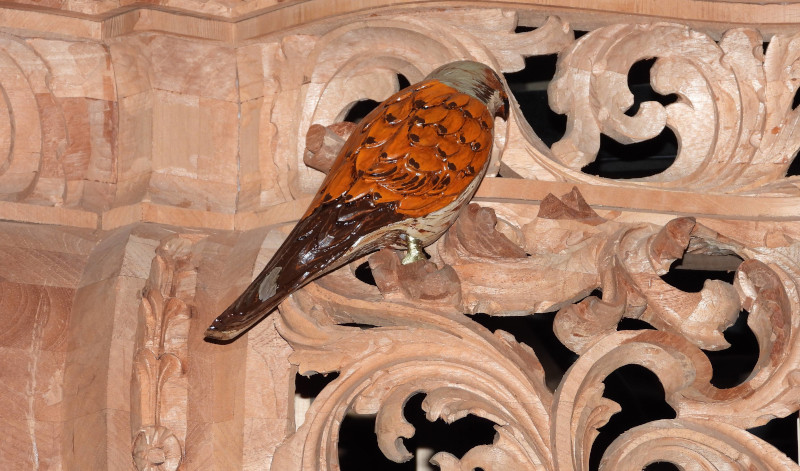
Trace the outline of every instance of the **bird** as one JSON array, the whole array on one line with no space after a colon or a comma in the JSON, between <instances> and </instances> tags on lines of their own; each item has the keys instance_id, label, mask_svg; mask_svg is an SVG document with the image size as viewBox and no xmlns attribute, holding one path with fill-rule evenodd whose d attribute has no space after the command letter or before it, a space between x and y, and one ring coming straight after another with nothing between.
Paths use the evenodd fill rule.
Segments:
<instances>
[{"instance_id":1,"label":"bird","mask_svg":"<svg viewBox=\"0 0 800 471\"><path fill-rule=\"evenodd\" d=\"M236 300L211 323L204 336L211 341L233 341L271 313L287 297L310 282L350 262L379 249L388 247L408 252L401 262L406 264L425 259L424 247L434 242L451 226L476 191L489 166L496 117L508 120L508 95L500 77L492 68L475 61L457 61L438 67L422 80L399 91L380 104L363 118L343 145L307 210L263 270Z\"/></svg>"}]
</instances>

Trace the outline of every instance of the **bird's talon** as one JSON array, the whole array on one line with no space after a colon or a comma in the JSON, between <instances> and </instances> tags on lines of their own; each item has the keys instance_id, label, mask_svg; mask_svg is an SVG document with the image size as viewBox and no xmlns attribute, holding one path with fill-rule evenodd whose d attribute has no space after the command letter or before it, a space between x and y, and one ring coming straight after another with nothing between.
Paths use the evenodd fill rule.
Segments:
<instances>
[{"instance_id":1,"label":"bird's talon","mask_svg":"<svg viewBox=\"0 0 800 471\"><path fill-rule=\"evenodd\" d=\"M401 262L404 265L410 264L418 261L427 259L422 245L422 241L413 237L408 234L407 251L405 256Z\"/></svg>"}]
</instances>

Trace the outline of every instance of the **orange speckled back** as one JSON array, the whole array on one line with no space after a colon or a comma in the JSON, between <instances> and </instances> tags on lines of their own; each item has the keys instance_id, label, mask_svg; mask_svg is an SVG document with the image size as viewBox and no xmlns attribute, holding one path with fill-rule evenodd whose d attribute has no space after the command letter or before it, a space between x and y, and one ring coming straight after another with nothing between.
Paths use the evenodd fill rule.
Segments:
<instances>
[{"instance_id":1,"label":"orange speckled back","mask_svg":"<svg viewBox=\"0 0 800 471\"><path fill-rule=\"evenodd\" d=\"M304 217L324 202L344 195L345 201L369 197L376 203L397 203L396 212L406 217L420 217L445 207L454 201L479 174L488 161L491 150L494 120L482 102L436 80L428 80L402 90L384 102L365 117L360 125L347 141Z\"/></svg>"}]
</instances>

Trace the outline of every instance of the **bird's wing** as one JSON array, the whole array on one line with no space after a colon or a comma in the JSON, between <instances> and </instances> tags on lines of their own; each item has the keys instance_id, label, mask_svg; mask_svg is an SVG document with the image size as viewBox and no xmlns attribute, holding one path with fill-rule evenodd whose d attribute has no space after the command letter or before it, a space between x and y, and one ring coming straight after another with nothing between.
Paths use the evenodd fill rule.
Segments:
<instances>
[{"instance_id":1,"label":"bird's wing","mask_svg":"<svg viewBox=\"0 0 800 471\"><path fill-rule=\"evenodd\" d=\"M477 99L435 80L429 80L401 91L380 105L363 119L362 123L348 139L306 215L325 202L342 197L347 201L367 198L377 203L395 203L397 212L406 217L420 217L447 206L455 200L480 173L489 160L493 135L494 120L484 104Z\"/></svg>"},{"instance_id":2,"label":"bird's wing","mask_svg":"<svg viewBox=\"0 0 800 471\"><path fill-rule=\"evenodd\" d=\"M407 218L417 218L446 207L458 198L481 173L489 158L492 140L493 119L482 102L435 80L430 80L399 92L372 111L347 141L309 208L261 273L237 300L217 318L207 332L209 338L232 339L264 317L292 292L319 276L386 243L397 243L397 234L387 233L382 238L364 242L362 237Z\"/></svg>"}]
</instances>

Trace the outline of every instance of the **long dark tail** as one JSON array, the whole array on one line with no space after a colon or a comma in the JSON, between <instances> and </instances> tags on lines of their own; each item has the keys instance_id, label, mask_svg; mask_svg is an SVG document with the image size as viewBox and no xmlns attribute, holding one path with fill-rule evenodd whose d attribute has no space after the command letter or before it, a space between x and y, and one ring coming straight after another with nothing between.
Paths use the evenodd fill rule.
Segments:
<instances>
[{"instance_id":1,"label":"long dark tail","mask_svg":"<svg viewBox=\"0 0 800 471\"><path fill-rule=\"evenodd\" d=\"M318 277L372 250L375 244L358 248L348 254L351 249L357 246L362 237L385 225L395 222L397 217L390 205L376 205L371 202L353 201L345 203L337 199L321 205L308 216L300 220L265 268L248 287L207 329L205 337L217 340L230 340L237 337L271 313L286 297Z\"/></svg>"}]
</instances>

